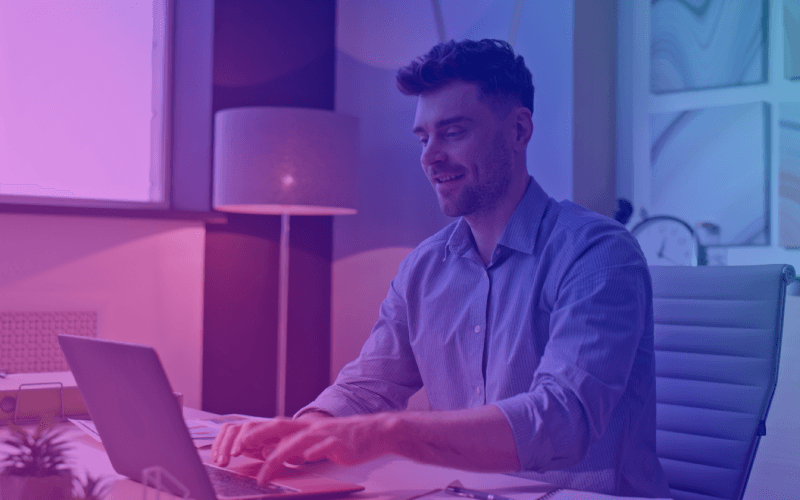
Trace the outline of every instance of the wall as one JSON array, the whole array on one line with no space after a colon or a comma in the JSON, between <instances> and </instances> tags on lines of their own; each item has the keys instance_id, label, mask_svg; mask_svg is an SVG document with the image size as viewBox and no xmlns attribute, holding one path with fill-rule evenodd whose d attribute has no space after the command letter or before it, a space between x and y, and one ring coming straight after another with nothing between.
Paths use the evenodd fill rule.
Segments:
<instances>
[{"instance_id":1,"label":"wall","mask_svg":"<svg viewBox=\"0 0 800 500\"><path fill-rule=\"evenodd\" d=\"M7 311L41 311L86 310L98 312L98 338L150 344L156 348L174 390L184 393L186 406L200 408L201 379L203 259L205 232L202 222L35 215L0 214L0 309Z\"/></svg>"},{"instance_id":2,"label":"wall","mask_svg":"<svg viewBox=\"0 0 800 500\"><path fill-rule=\"evenodd\" d=\"M378 307L402 258L420 242L453 220L442 215L431 188L424 176L419 162L420 146L410 131L416 107L416 98L404 96L396 90L394 76L396 69L425 53L439 41L431 1L424 0L403 3L338 0L336 110L360 117L359 214L335 218L333 239L331 380L345 363L356 357L377 316ZM474 0L459 2L441 2L446 39L513 38L515 48L532 72L535 89L534 132L528 151L528 170L551 196L557 199L573 199L573 132L573 1L536 0L518 3L511 0Z\"/></svg>"},{"instance_id":3,"label":"wall","mask_svg":"<svg viewBox=\"0 0 800 500\"><path fill-rule=\"evenodd\" d=\"M617 0L574 0L573 71L574 75L573 132L573 166L572 171L573 201L607 217L612 217L616 206L615 182L616 146Z\"/></svg>"},{"instance_id":4,"label":"wall","mask_svg":"<svg viewBox=\"0 0 800 500\"><path fill-rule=\"evenodd\" d=\"M277 334L279 216L228 214L228 225L209 225L207 234L205 279L203 404L205 410L221 413L243 413L268 417L275 416ZM335 3L312 0L285 2L268 2L248 0L216 0L215 4L214 37L213 111L237 107L266 106L332 109L334 105L334 51ZM286 411L289 416L311 401L327 386L329 365L332 217L293 216L291 220Z\"/></svg>"},{"instance_id":5,"label":"wall","mask_svg":"<svg viewBox=\"0 0 800 500\"><path fill-rule=\"evenodd\" d=\"M787 296L778 380L766 423L767 432L760 442L744 497L745 500L780 499L797 498L800 487L800 462L797 451L800 446L800 436L797 431L797 389L800 385L800 363L797 356L800 351L800 297L796 296Z\"/></svg>"}]
</instances>

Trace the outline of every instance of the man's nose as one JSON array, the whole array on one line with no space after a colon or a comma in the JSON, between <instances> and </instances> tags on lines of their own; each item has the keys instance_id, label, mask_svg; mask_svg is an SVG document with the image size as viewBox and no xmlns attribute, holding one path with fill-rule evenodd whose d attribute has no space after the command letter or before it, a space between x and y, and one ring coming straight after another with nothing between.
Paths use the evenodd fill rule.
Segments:
<instances>
[{"instance_id":1,"label":"man's nose","mask_svg":"<svg viewBox=\"0 0 800 500\"><path fill-rule=\"evenodd\" d=\"M426 167L440 163L445 161L447 157L446 153L438 142L431 139L424 147L421 157L422 166Z\"/></svg>"}]
</instances>

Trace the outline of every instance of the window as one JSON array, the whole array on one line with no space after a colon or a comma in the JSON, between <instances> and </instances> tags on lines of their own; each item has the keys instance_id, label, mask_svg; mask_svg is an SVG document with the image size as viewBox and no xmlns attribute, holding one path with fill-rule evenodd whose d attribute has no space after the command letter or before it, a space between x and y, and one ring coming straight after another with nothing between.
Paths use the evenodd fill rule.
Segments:
<instances>
[{"instance_id":1,"label":"window","mask_svg":"<svg viewBox=\"0 0 800 500\"><path fill-rule=\"evenodd\" d=\"M27 0L0 3L0 203L50 204L117 207L168 207L166 144L168 88L170 13L168 0L137 1L133 0L96 1L88 0Z\"/></svg>"}]
</instances>

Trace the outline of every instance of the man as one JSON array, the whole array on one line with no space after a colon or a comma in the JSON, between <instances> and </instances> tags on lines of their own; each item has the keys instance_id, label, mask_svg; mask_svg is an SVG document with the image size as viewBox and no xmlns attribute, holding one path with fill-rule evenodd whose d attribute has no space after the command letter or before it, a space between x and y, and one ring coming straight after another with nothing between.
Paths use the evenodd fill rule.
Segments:
<instances>
[{"instance_id":1,"label":"man","mask_svg":"<svg viewBox=\"0 0 800 500\"><path fill-rule=\"evenodd\" d=\"M212 458L226 466L231 455L245 454L266 459L258 479L265 482L283 463L326 458L341 464L357 464L391 452L422 462L477 471L516 472L564 487L624 495L668 497L665 478L655 453L655 390L651 285L647 265L634 239L618 224L574 204L550 199L526 171L526 148L532 134L533 89L531 73L507 43L494 40L439 43L427 55L398 71L397 82L402 93L419 96L413 131L422 145L421 164L445 214L461 218L419 245L402 263L381 307L379 318L358 359L344 367L336 381L294 419L226 426L212 448ZM432 412L402 412L410 395L425 386Z\"/></svg>"}]
</instances>

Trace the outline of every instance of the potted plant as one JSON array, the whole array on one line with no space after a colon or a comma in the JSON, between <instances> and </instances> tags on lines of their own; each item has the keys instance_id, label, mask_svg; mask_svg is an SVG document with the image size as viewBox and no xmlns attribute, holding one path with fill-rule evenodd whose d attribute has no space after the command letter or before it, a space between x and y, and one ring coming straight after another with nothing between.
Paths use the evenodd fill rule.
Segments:
<instances>
[{"instance_id":1,"label":"potted plant","mask_svg":"<svg viewBox=\"0 0 800 500\"><path fill-rule=\"evenodd\" d=\"M95 477L87 473L85 481L76 480L77 488L79 491L77 495L72 497L73 500L103 500L107 494L109 485L102 477Z\"/></svg>"},{"instance_id":2,"label":"potted plant","mask_svg":"<svg viewBox=\"0 0 800 500\"><path fill-rule=\"evenodd\" d=\"M1 441L9 451L0 464L0 489L3 493L3 500L70 500L72 491L73 475L67 464L68 441L63 437L63 431L59 431L48 425L39 425L33 434L14 424L9 424L11 435Z\"/></svg>"},{"instance_id":3,"label":"potted plant","mask_svg":"<svg viewBox=\"0 0 800 500\"><path fill-rule=\"evenodd\" d=\"M68 466L68 451L70 447L63 430L57 430L49 423L42 422L32 434L16 424L9 424L11 435L1 441L7 456L0 462L0 499L5 500L102 500L107 491L107 484L100 478L87 474L84 481L79 480ZM73 496L73 490L77 490L77 495Z\"/></svg>"}]
</instances>

